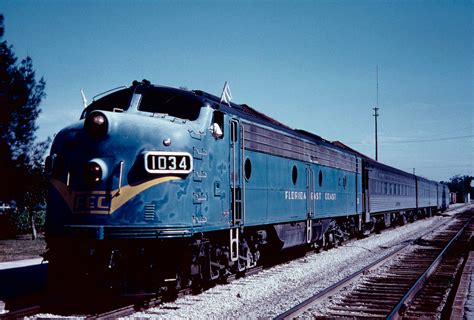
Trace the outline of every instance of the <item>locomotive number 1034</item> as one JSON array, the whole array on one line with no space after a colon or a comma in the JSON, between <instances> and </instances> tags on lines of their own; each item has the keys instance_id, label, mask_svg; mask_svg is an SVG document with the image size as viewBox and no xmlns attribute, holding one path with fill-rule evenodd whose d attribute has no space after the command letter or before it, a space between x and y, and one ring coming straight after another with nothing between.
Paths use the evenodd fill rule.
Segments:
<instances>
[{"instance_id":1,"label":"locomotive number 1034","mask_svg":"<svg viewBox=\"0 0 474 320\"><path fill-rule=\"evenodd\" d=\"M186 174L192 171L193 164L192 157L189 153L185 152L173 152L153 151L149 151L144 155L145 163L145 168L148 173L157 174Z\"/></svg>"}]
</instances>

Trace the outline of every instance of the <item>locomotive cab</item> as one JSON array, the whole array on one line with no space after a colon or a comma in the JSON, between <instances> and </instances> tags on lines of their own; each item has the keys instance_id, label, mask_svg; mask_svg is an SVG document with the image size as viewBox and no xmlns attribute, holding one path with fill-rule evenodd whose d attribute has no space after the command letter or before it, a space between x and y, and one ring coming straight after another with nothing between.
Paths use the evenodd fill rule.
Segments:
<instances>
[{"instance_id":1,"label":"locomotive cab","mask_svg":"<svg viewBox=\"0 0 474 320\"><path fill-rule=\"evenodd\" d=\"M212 109L194 92L140 83L128 88L121 88L94 101L83 111L79 122L65 128L56 137L47 161L51 184L49 196L47 231L51 236L67 236L86 233L97 239L138 237L143 238L159 238L175 236L190 236L194 227L201 225L207 220L206 214L207 206L202 205L206 196L195 184L207 173L200 163L208 164L206 147L212 115ZM222 138L223 134L218 132L217 123L212 134Z\"/></svg>"}]
</instances>

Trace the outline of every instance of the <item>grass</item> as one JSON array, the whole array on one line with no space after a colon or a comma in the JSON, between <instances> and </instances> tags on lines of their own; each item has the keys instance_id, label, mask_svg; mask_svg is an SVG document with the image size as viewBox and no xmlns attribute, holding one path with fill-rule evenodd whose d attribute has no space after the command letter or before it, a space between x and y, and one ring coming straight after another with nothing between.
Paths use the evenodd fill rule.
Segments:
<instances>
[{"instance_id":1,"label":"grass","mask_svg":"<svg viewBox=\"0 0 474 320\"><path fill-rule=\"evenodd\" d=\"M16 239L0 239L0 262L12 261L19 260L35 258L40 258L43 253L45 252L46 244L43 234L38 234L37 240L31 240L31 235L20 235L16 236Z\"/></svg>"}]
</instances>

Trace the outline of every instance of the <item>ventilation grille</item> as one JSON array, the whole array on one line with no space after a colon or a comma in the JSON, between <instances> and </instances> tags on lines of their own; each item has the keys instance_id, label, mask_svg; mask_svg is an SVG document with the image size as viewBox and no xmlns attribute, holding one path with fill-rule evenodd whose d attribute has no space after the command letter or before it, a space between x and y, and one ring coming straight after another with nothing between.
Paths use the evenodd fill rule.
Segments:
<instances>
[{"instance_id":1,"label":"ventilation grille","mask_svg":"<svg viewBox=\"0 0 474 320\"><path fill-rule=\"evenodd\" d=\"M155 218L155 204L149 204L145 206L145 210L144 219L146 221L153 221Z\"/></svg>"}]
</instances>

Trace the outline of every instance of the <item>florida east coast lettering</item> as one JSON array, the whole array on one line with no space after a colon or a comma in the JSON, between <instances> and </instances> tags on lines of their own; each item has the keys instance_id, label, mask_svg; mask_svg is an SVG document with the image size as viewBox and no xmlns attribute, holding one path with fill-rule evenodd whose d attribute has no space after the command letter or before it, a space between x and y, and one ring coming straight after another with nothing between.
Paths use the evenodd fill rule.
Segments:
<instances>
[{"instance_id":1,"label":"florida east coast lettering","mask_svg":"<svg viewBox=\"0 0 474 320\"><path fill-rule=\"evenodd\" d=\"M309 195L309 199L312 200L320 200L335 201L337 198L337 194L335 193L310 192ZM286 191L285 190L284 195L285 200L306 200L308 196L307 197L307 192L303 191Z\"/></svg>"}]
</instances>

